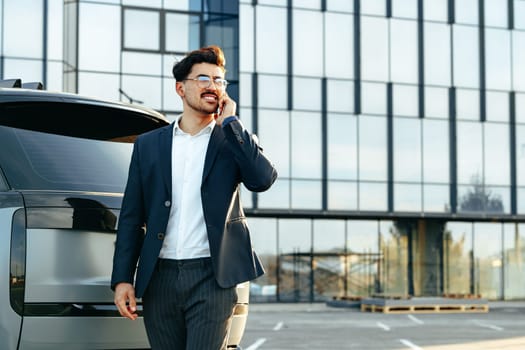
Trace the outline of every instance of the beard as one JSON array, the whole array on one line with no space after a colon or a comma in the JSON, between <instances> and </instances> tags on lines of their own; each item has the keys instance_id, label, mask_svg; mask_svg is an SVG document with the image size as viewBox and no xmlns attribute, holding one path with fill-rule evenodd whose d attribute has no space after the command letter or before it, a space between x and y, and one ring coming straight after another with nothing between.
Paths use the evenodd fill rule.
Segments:
<instances>
[{"instance_id":1,"label":"beard","mask_svg":"<svg viewBox=\"0 0 525 350\"><path fill-rule=\"evenodd\" d=\"M212 104L207 103L202 101L202 96L197 97L199 98L191 99L186 99L186 102L190 108L200 113L207 114L211 114L216 113L216 112L218 108L218 101Z\"/></svg>"}]
</instances>

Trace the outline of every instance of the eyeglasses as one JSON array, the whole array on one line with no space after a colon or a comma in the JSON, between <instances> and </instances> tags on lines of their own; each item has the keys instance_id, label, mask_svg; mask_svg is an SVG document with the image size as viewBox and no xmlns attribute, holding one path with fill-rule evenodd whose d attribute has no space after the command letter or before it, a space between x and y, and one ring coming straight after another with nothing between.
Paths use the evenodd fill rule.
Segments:
<instances>
[{"instance_id":1,"label":"eyeglasses","mask_svg":"<svg viewBox=\"0 0 525 350\"><path fill-rule=\"evenodd\" d=\"M202 88L207 88L211 86L211 82L213 81L214 85L218 88L223 90L227 87L228 83L228 81L224 79L220 78L217 77L212 79L210 76L204 75L200 75L195 78L187 78L182 80L189 80L196 81L199 87Z\"/></svg>"}]
</instances>

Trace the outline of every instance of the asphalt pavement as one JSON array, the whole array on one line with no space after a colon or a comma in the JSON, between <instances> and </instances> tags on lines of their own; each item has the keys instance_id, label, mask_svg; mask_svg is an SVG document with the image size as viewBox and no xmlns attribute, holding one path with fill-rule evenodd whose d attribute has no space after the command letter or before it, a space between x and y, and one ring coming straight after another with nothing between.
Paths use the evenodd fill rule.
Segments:
<instances>
[{"instance_id":1,"label":"asphalt pavement","mask_svg":"<svg viewBox=\"0 0 525 350\"><path fill-rule=\"evenodd\" d=\"M525 350L525 301L489 302L489 312L425 313L398 313L364 312L358 307L338 307L330 306L325 303L250 303L247 324L241 344L242 350L283 350L306 349L341 350L345 349L382 350L482 350L486 349Z\"/></svg>"}]
</instances>

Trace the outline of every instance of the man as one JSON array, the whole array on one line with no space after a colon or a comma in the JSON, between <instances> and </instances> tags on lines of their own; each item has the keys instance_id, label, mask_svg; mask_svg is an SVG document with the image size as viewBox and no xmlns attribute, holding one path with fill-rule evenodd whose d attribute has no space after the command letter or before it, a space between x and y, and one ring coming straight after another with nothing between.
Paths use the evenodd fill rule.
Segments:
<instances>
[{"instance_id":1,"label":"man","mask_svg":"<svg viewBox=\"0 0 525 350\"><path fill-rule=\"evenodd\" d=\"M253 249L239 196L239 187L241 183L249 190L258 192L267 190L275 181L277 173L271 162L264 156L255 138L246 131L236 115L236 103L226 94L225 61L222 50L214 45L191 52L173 67L177 93L183 101L183 113L170 125L139 136L135 142L119 220L113 263L111 287L115 293L114 299L121 315L133 320L137 318L136 298L142 298L144 322L152 349L187 350L216 350L225 349L234 306L237 300L236 284L261 276L265 272Z\"/></svg>"}]
</instances>

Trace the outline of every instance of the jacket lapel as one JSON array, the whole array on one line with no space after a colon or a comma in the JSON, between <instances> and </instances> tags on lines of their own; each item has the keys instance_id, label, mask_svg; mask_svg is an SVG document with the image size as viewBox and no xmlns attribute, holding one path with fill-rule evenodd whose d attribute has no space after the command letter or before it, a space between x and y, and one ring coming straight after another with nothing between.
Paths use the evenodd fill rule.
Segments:
<instances>
[{"instance_id":1,"label":"jacket lapel","mask_svg":"<svg viewBox=\"0 0 525 350\"><path fill-rule=\"evenodd\" d=\"M171 194L172 190L171 172L172 162L172 154L171 150L172 146L173 136L174 123L171 123L170 126L163 129L160 135L160 148L161 152L160 157L162 159L161 164L162 178L168 192Z\"/></svg>"},{"instance_id":2,"label":"jacket lapel","mask_svg":"<svg viewBox=\"0 0 525 350\"><path fill-rule=\"evenodd\" d=\"M225 142L225 137L222 131L221 126L215 125L210 138L206 154L203 172L202 182L203 184L209 173L216 158L222 143Z\"/></svg>"}]
</instances>

